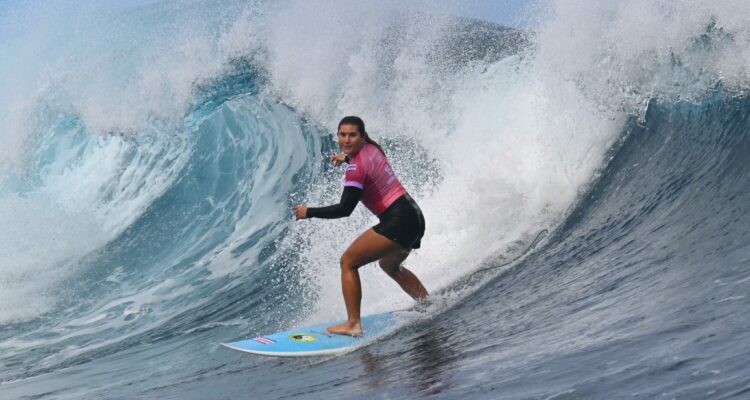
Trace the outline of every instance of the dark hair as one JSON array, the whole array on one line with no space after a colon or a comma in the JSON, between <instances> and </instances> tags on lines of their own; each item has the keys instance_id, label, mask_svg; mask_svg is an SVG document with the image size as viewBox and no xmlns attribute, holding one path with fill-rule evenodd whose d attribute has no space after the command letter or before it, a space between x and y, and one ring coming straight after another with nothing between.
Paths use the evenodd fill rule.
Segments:
<instances>
[{"instance_id":1,"label":"dark hair","mask_svg":"<svg viewBox=\"0 0 750 400\"><path fill-rule=\"evenodd\" d=\"M355 116L346 116L339 122L337 130L339 130L342 125L355 125L359 133L363 135L365 143L373 144L379 151L385 155L385 153L381 146L375 141L371 139L365 129L365 124L363 120L359 117Z\"/></svg>"}]
</instances>

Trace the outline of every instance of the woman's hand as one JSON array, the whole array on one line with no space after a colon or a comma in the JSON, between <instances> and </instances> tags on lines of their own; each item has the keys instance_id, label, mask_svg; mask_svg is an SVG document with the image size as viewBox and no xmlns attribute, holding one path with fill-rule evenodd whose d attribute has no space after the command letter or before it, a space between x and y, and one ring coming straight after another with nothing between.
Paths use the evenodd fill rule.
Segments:
<instances>
[{"instance_id":1,"label":"woman's hand","mask_svg":"<svg viewBox=\"0 0 750 400\"><path fill-rule=\"evenodd\" d=\"M343 163L346 162L346 157L348 156L344 153L340 153L330 157L331 160L337 168L339 166Z\"/></svg>"},{"instance_id":2,"label":"woman's hand","mask_svg":"<svg viewBox=\"0 0 750 400\"><path fill-rule=\"evenodd\" d=\"M296 218L296 220L305 219L307 218L307 206L303 205L299 205L293 207L294 214Z\"/></svg>"}]
</instances>

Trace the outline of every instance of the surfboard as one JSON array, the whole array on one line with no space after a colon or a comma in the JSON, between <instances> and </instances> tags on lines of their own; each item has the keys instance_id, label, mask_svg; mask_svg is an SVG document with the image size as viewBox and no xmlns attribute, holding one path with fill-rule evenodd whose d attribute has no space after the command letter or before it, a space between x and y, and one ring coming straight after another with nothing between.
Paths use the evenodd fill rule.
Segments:
<instances>
[{"instance_id":1,"label":"surfboard","mask_svg":"<svg viewBox=\"0 0 750 400\"><path fill-rule=\"evenodd\" d=\"M345 335L331 334L326 331L326 327L344 322L342 321L330 322L303 328L286 331L235 342L220 343L225 347L230 349L248 353L268 356L289 357L294 357L328 355L343 353L365 344L372 343L373 339L381 336L391 331L398 322L394 311L362 317L361 322L364 336L358 337L353 337Z\"/></svg>"}]
</instances>

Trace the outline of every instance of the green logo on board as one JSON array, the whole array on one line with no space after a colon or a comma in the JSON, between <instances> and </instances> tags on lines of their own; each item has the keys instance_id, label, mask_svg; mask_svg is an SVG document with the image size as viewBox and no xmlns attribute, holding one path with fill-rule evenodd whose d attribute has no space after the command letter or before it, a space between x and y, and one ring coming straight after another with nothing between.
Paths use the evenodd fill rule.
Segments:
<instances>
[{"instance_id":1,"label":"green logo on board","mask_svg":"<svg viewBox=\"0 0 750 400\"><path fill-rule=\"evenodd\" d=\"M300 342L313 342L317 340L315 336L304 334L293 334L289 336L292 340Z\"/></svg>"}]
</instances>

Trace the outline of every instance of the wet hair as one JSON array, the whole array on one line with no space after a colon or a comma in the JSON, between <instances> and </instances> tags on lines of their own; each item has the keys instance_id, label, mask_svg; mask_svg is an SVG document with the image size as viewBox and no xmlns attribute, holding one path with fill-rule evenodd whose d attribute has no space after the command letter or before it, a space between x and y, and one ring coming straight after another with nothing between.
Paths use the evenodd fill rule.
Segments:
<instances>
[{"instance_id":1,"label":"wet hair","mask_svg":"<svg viewBox=\"0 0 750 400\"><path fill-rule=\"evenodd\" d=\"M339 122L337 130L338 131L342 125L353 125L357 127L357 131L362 135L363 135L365 143L373 144L379 151L385 155L385 153L381 146L375 141L371 139L366 131L364 121L360 117L354 116L346 116Z\"/></svg>"}]
</instances>

